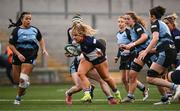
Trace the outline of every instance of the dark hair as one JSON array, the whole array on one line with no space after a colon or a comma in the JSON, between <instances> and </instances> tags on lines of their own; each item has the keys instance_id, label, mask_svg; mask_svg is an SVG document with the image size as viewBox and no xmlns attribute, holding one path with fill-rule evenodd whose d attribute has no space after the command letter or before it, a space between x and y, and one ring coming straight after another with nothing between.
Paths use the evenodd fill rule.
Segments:
<instances>
[{"instance_id":1,"label":"dark hair","mask_svg":"<svg viewBox=\"0 0 180 111\"><path fill-rule=\"evenodd\" d=\"M10 23L8 27L9 28L13 27L17 27L21 25L22 25L21 19L23 19L24 15L28 14L32 14L29 12L22 12L20 16L16 22L15 24L12 20L13 19L9 19Z\"/></svg>"},{"instance_id":2,"label":"dark hair","mask_svg":"<svg viewBox=\"0 0 180 111\"><path fill-rule=\"evenodd\" d=\"M156 18L157 19L161 19L161 17L165 14L166 10L164 7L160 6L157 6L155 7L151 9L150 8L150 13L151 17L153 14Z\"/></svg>"},{"instance_id":3,"label":"dark hair","mask_svg":"<svg viewBox=\"0 0 180 111\"><path fill-rule=\"evenodd\" d=\"M77 21L82 22L83 20L83 19L80 14L77 13L73 16L72 21L72 22L76 22Z\"/></svg>"},{"instance_id":4,"label":"dark hair","mask_svg":"<svg viewBox=\"0 0 180 111\"><path fill-rule=\"evenodd\" d=\"M130 17L136 22L134 23L138 23L141 24L144 28L145 26L145 21L139 16L137 16L137 14L135 12L131 11L124 14L131 16Z\"/></svg>"}]
</instances>

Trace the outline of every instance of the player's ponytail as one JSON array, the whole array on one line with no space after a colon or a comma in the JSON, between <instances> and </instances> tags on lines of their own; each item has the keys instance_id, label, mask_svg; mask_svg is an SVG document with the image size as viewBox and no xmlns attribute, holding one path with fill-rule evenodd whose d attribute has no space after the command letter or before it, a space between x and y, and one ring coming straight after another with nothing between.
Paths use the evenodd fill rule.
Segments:
<instances>
[{"instance_id":1,"label":"player's ponytail","mask_svg":"<svg viewBox=\"0 0 180 111\"><path fill-rule=\"evenodd\" d=\"M22 21L21 20L23 19L24 15L28 14L32 14L29 12L22 12L20 16L16 22L15 24L12 20L13 19L9 19L10 24L9 24L8 28L14 27L18 27L18 26L22 25Z\"/></svg>"}]
</instances>

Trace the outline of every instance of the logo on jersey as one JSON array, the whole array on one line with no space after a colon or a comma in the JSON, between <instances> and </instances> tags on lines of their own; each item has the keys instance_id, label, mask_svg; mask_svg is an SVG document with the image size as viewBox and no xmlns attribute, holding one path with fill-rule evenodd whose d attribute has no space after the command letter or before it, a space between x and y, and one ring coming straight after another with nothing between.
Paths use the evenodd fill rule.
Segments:
<instances>
[{"instance_id":1,"label":"logo on jersey","mask_svg":"<svg viewBox=\"0 0 180 111\"><path fill-rule=\"evenodd\" d=\"M175 36L176 41L178 39L180 39L180 36Z\"/></svg>"},{"instance_id":2,"label":"logo on jersey","mask_svg":"<svg viewBox=\"0 0 180 111\"><path fill-rule=\"evenodd\" d=\"M138 32L142 30L142 28L138 28L137 31Z\"/></svg>"},{"instance_id":3,"label":"logo on jersey","mask_svg":"<svg viewBox=\"0 0 180 111\"><path fill-rule=\"evenodd\" d=\"M151 28L157 28L157 25L152 25Z\"/></svg>"},{"instance_id":4,"label":"logo on jersey","mask_svg":"<svg viewBox=\"0 0 180 111\"><path fill-rule=\"evenodd\" d=\"M171 49L175 49L175 45L173 44L169 44L169 46Z\"/></svg>"}]
</instances>

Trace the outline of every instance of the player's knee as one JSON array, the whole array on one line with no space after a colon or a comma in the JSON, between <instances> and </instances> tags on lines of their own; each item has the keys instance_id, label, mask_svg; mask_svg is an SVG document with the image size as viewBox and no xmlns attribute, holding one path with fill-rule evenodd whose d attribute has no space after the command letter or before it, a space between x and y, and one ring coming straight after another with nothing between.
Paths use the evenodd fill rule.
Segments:
<instances>
[{"instance_id":1,"label":"player's knee","mask_svg":"<svg viewBox=\"0 0 180 111\"><path fill-rule=\"evenodd\" d=\"M83 89L82 88L82 87L80 84L76 84L74 87L74 89L79 90Z\"/></svg>"},{"instance_id":2,"label":"player's knee","mask_svg":"<svg viewBox=\"0 0 180 111\"><path fill-rule=\"evenodd\" d=\"M150 69L149 71L148 69L147 76L150 77L158 77L159 75L160 74L156 71L152 69Z\"/></svg>"},{"instance_id":3,"label":"player's knee","mask_svg":"<svg viewBox=\"0 0 180 111\"><path fill-rule=\"evenodd\" d=\"M137 72L141 72L140 71L142 68L142 66L134 62L133 62L131 66L131 70L133 70Z\"/></svg>"},{"instance_id":4,"label":"player's knee","mask_svg":"<svg viewBox=\"0 0 180 111\"><path fill-rule=\"evenodd\" d=\"M81 89L82 87L80 82L75 83L75 87L74 85L75 89Z\"/></svg>"},{"instance_id":5,"label":"player's knee","mask_svg":"<svg viewBox=\"0 0 180 111\"><path fill-rule=\"evenodd\" d=\"M101 79L98 81L96 82L100 82L99 83L101 86L107 84L105 80Z\"/></svg>"},{"instance_id":6,"label":"player's knee","mask_svg":"<svg viewBox=\"0 0 180 111\"><path fill-rule=\"evenodd\" d=\"M137 80L137 75L136 77L134 76L129 76L129 82L131 83L135 83Z\"/></svg>"},{"instance_id":7,"label":"player's knee","mask_svg":"<svg viewBox=\"0 0 180 111\"><path fill-rule=\"evenodd\" d=\"M86 78L86 74L85 74L82 72L77 72L78 78L79 76L81 80L85 78Z\"/></svg>"},{"instance_id":8,"label":"player's knee","mask_svg":"<svg viewBox=\"0 0 180 111\"><path fill-rule=\"evenodd\" d=\"M153 84L154 83L153 80L154 82L154 77L148 77L147 75L146 80L149 84Z\"/></svg>"},{"instance_id":9,"label":"player's knee","mask_svg":"<svg viewBox=\"0 0 180 111\"><path fill-rule=\"evenodd\" d=\"M130 83L135 83L137 80L137 72L135 71L131 71L129 75L129 79L128 77Z\"/></svg>"},{"instance_id":10,"label":"player's knee","mask_svg":"<svg viewBox=\"0 0 180 111\"><path fill-rule=\"evenodd\" d=\"M153 84L153 81L155 77L156 79L159 75L160 74L156 71L152 69L150 69L149 71L148 69L147 76L147 82L151 84Z\"/></svg>"},{"instance_id":11,"label":"player's knee","mask_svg":"<svg viewBox=\"0 0 180 111\"><path fill-rule=\"evenodd\" d=\"M111 81L111 78L109 77L105 77L102 79L106 82Z\"/></svg>"},{"instance_id":12,"label":"player's knee","mask_svg":"<svg viewBox=\"0 0 180 111\"><path fill-rule=\"evenodd\" d=\"M30 84L29 80L29 76L26 74L22 73L20 74L20 78L19 87L22 88L27 88Z\"/></svg>"}]
</instances>

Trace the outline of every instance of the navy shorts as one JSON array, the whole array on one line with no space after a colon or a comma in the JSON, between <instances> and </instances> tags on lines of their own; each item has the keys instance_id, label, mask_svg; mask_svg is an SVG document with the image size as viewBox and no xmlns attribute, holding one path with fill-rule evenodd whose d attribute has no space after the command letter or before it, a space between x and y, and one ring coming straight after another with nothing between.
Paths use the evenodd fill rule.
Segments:
<instances>
[{"instance_id":1,"label":"navy shorts","mask_svg":"<svg viewBox=\"0 0 180 111\"><path fill-rule=\"evenodd\" d=\"M35 65L35 61L37 57L38 50L26 49L19 49L21 50L17 50L26 58L24 62L21 62L19 59L17 55L13 54L13 57L12 64L17 65L21 65L23 63L27 63Z\"/></svg>"},{"instance_id":2,"label":"navy shorts","mask_svg":"<svg viewBox=\"0 0 180 111\"><path fill-rule=\"evenodd\" d=\"M120 70L130 70L131 64L134 58L130 58L132 57L129 55L127 56L121 56L120 64L119 69Z\"/></svg>"},{"instance_id":3,"label":"navy shorts","mask_svg":"<svg viewBox=\"0 0 180 111\"><path fill-rule=\"evenodd\" d=\"M170 66L172 65L170 64L174 64L173 63L176 59L177 54L175 49L170 49L172 50L167 50L159 52L157 56L157 60L154 62L166 68L168 68Z\"/></svg>"},{"instance_id":4,"label":"navy shorts","mask_svg":"<svg viewBox=\"0 0 180 111\"><path fill-rule=\"evenodd\" d=\"M172 82L176 84L180 84L180 70L176 70L172 73L171 74L171 78Z\"/></svg>"}]
</instances>

